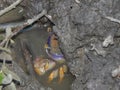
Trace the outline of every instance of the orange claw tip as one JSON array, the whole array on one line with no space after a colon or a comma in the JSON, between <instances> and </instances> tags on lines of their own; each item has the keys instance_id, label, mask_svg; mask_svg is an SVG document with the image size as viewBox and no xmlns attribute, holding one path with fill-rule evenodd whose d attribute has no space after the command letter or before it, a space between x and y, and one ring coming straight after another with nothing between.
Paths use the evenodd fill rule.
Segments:
<instances>
[{"instance_id":1,"label":"orange claw tip","mask_svg":"<svg viewBox=\"0 0 120 90\"><path fill-rule=\"evenodd\" d=\"M63 80L64 76L64 68L62 67L60 67L59 72L59 82L60 84Z\"/></svg>"},{"instance_id":2,"label":"orange claw tip","mask_svg":"<svg viewBox=\"0 0 120 90\"><path fill-rule=\"evenodd\" d=\"M58 69L57 69L53 71L52 71L49 76L48 79L48 83L49 83L55 78L57 78L58 74Z\"/></svg>"},{"instance_id":3,"label":"orange claw tip","mask_svg":"<svg viewBox=\"0 0 120 90\"><path fill-rule=\"evenodd\" d=\"M54 75L53 71L49 76L48 79L48 83L50 83L53 79Z\"/></svg>"}]
</instances>

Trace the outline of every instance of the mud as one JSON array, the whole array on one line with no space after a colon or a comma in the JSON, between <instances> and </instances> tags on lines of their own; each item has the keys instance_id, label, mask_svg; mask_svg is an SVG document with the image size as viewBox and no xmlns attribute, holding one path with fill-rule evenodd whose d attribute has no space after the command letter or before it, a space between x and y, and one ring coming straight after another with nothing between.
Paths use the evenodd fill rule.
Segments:
<instances>
[{"instance_id":1,"label":"mud","mask_svg":"<svg viewBox=\"0 0 120 90\"><path fill-rule=\"evenodd\" d=\"M116 18L116 19L120 19L120 1L118 0L78 0L81 2L77 4L76 0L46 0L35 0L31 1L25 0L22 5L24 6L26 2L29 2L25 8L26 12L26 18L34 16L44 8L48 10L48 14L49 14L53 17L53 21L55 24L54 28L54 32L59 36L60 46L63 52L66 57L71 73L76 76L76 79L72 85L72 90L120 90L119 83L120 80L116 78L112 78L111 74L112 70L113 70L119 66L120 62L120 33L119 24L111 21L105 18L106 16L110 16ZM102 44L104 40L109 34L113 34L114 38L114 44L109 46L105 48L102 45ZM92 50L92 46L90 45L94 45L96 49ZM5 0L8 1L10 0Z\"/></svg>"}]
</instances>

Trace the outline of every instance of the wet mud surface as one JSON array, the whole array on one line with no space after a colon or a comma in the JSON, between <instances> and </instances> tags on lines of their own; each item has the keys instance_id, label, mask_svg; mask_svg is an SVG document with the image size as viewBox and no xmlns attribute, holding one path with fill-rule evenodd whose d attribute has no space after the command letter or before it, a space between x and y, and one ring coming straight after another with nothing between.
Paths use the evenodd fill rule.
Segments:
<instances>
[{"instance_id":1,"label":"wet mud surface","mask_svg":"<svg viewBox=\"0 0 120 90\"><path fill-rule=\"evenodd\" d=\"M36 0L30 1L26 0L20 5L23 6L27 5L25 9L26 14L26 18L32 17L42 10L43 9L44 9L48 10L48 14L52 16L53 17L53 21L55 25L53 28L55 33L58 35L61 49L65 56L71 73L76 76L76 78L72 85L72 90L118 90L120 89L119 84L119 78L113 78L111 74L112 71L120 65L120 24L118 23L113 22L105 18L106 16L110 16L120 20L120 1L118 0L79 0L80 2L81 3L76 2L77 0L47 0ZM106 47L102 46L104 41L109 35L112 35L114 43L111 46L111 44ZM16 0L11 0L11 2L9 0L6 0L9 4Z\"/></svg>"}]
</instances>

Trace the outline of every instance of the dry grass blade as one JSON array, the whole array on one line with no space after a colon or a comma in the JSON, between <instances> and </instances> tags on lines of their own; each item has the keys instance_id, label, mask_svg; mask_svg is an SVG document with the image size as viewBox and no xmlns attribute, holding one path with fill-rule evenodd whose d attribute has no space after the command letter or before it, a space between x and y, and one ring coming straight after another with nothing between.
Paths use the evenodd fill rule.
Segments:
<instances>
[{"instance_id":1,"label":"dry grass blade","mask_svg":"<svg viewBox=\"0 0 120 90\"><path fill-rule=\"evenodd\" d=\"M120 24L120 20L116 19L112 17L106 16L105 18L110 20L111 21L115 22Z\"/></svg>"},{"instance_id":2,"label":"dry grass blade","mask_svg":"<svg viewBox=\"0 0 120 90\"><path fill-rule=\"evenodd\" d=\"M24 0L18 0L6 8L0 11L0 16L1 16L13 9Z\"/></svg>"}]
</instances>

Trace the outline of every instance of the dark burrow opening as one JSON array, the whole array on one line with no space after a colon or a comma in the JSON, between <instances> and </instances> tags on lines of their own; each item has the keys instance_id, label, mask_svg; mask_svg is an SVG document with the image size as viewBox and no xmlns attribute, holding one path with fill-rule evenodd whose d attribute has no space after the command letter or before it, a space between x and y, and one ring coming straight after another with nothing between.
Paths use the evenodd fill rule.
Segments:
<instances>
[{"instance_id":1,"label":"dark burrow opening","mask_svg":"<svg viewBox=\"0 0 120 90\"><path fill-rule=\"evenodd\" d=\"M41 25L42 26L34 26L31 28L29 28L30 30L21 33L15 37L15 41L14 50L13 56L15 61L26 73L40 82L40 84L44 85L45 87L49 87L53 89L54 90L70 90L71 88L72 83L75 79L75 76L71 74L68 67L67 71L63 74L60 70L64 70L63 69L59 69L65 65L66 66L67 66L66 61L62 63L56 62L55 61L55 66L51 69L50 70L46 70L46 72L42 71L45 72L41 75L36 73L35 71L36 69L34 67L34 62L36 59L41 57L44 58L43 63L41 60L40 64L41 66L48 61L46 59L50 60L49 65L52 65L53 63L53 62L47 54L46 55L45 45L47 42L48 38L50 34L48 31L48 28ZM62 74L64 77L60 82L60 76L62 79ZM49 77L56 77L51 80L50 79L52 78ZM42 68L42 69L44 68L40 67L38 68Z\"/></svg>"}]
</instances>

